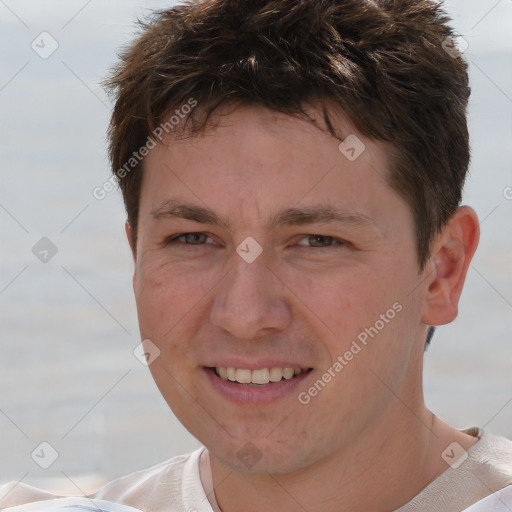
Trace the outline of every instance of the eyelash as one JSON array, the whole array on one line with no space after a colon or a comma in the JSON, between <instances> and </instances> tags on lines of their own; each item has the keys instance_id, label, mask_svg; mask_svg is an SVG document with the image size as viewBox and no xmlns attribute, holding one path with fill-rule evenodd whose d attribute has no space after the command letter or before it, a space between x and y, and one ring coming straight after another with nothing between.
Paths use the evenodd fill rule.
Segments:
<instances>
[{"instance_id":1,"label":"eyelash","mask_svg":"<svg viewBox=\"0 0 512 512\"><path fill-rule=\"evenodd\" d=\"M350 245L350 243L342 239L326 235L312 234L302 236L301 240L309 238L318 238L329 239L336 243L318 247L313 245L307 245L297 244L306 247L324 249L331 247L342 246L346 246ZM193 246L199 246L206 245L208 244L201 243L197 244L184 242L179 241L180 238L185 237L189 235L203 235L209 238L206 233L198 232L188 232L183 234L174 235L168 238L165 243L166 246L174 242L179 242L184 245Z\"/></svg>"}]
</instances>

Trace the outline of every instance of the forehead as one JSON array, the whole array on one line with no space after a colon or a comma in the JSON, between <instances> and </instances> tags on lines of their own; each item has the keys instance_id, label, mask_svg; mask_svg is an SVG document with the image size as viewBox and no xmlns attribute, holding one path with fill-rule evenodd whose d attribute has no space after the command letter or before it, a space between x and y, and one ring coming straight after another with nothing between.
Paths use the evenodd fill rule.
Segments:
<instances>
[{"instance_id":1,"label":"forehead","mask_svg":"<svg viewBox=\"0 0 512 512\"><path fill-rule=\"evenodd\" d=\"M241 217L246 211L268 221L270 212L276 212L278 203L282 208L296 206L307 207L321 203L370 218L377 214L376 203L388 201L394 193L386 179L389 174L388 146L365 138L341 115L336 116L336 129L340 136L339 141L328 132L321 109L310 109L316 123L256 106L243 106L219 111L212 127L201 133L187 137L168 137L148 154L145 160L141 204L141 209L149 215L176 198L221 211L227 216Z\"/></svg>"},{"instance_id":2,"label":"forehead","mask_svg":"<svg viewBox=\"0 0 512 512\"><path fill-rule=\"evenodd\" d=\"M388 149L387 145L367 138L360 134L349 118L337 105L327 101L323 102L316 101L303 106L303 113L297 114L290 114L269 109L261 105L255 104L225 103L218 106L209 116L207 121L203 120L207 112L198 105L190 116L194 119L197 117L202 129L197 133L191 133L187 131L188 124L183 123L167 134L163 142L170 150L179 143L207 144L209 138L229 137L241 139L254 136L260 138L264 134L270 139L284 147L288 143L292 144L297 141L303 142L307 138L309 143L296 148L297 151L315 150L315 146L327 144L331 147L336 147L350 135L366 140L374 150L378 148L383 150L381 156L385 157Z\"/></svg>"}]
</instances>

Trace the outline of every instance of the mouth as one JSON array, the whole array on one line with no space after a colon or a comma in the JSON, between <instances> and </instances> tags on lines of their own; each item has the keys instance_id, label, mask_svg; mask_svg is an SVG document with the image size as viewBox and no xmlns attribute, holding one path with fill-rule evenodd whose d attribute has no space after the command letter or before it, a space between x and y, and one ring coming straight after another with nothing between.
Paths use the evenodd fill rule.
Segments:
<instances>
[{"instance_id":1,"label":"mouth","mask_svg":"<svg viewBox=\"0 0 512 512\"><path fill-rule=\"evenodd\" d=\"M291 380L305 373L312 371L312 368L288 367L276 367L256 369L254 370L244 368L224 367L210 367L209 370L225 381L248 386L265 386L283 381Z\"/></svg>"}]
</instances>

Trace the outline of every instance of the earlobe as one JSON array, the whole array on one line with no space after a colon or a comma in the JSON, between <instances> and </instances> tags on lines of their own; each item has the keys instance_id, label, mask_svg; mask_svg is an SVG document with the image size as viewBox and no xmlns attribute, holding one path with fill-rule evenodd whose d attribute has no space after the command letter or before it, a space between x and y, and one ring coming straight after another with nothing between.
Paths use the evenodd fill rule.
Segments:
<instances>
[{"instance_id":1,"label":"earlobe","mask_svg":"<svg viewBox=\"0 0 512 512\"><path fill-rule=\"evenodd\" d=\"M458 303L463 287L469 266L478 244L479 238L479 223L476 213L472 208L464 206L457 209L441 232L436 236L432 244L431 263L426 276L428 287L426 291L422 320L426 325L440 325L448 323L454 320L458 313Z\"/></svg>"}]
</instances>

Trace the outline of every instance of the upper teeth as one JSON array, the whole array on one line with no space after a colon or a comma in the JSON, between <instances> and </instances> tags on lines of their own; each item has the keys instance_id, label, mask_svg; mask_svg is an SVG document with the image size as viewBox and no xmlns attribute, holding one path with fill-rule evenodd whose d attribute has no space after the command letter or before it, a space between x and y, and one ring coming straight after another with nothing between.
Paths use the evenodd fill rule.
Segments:
<instances>
[{"instance_id":1,"label":"upper teeth","mask_svg":"<svg viewBox=\"0 0 512 512\"><path fill-rule=\"evenodd\" d=\"M217 375L218 375L225 380L246 384L267 384L270 382L278 382L283 378L288 380L306 370L299 368L284 368L278 367L266 368L254 370L229 367L217 367L215 368Z\"/></svg>"}]
</instances>

